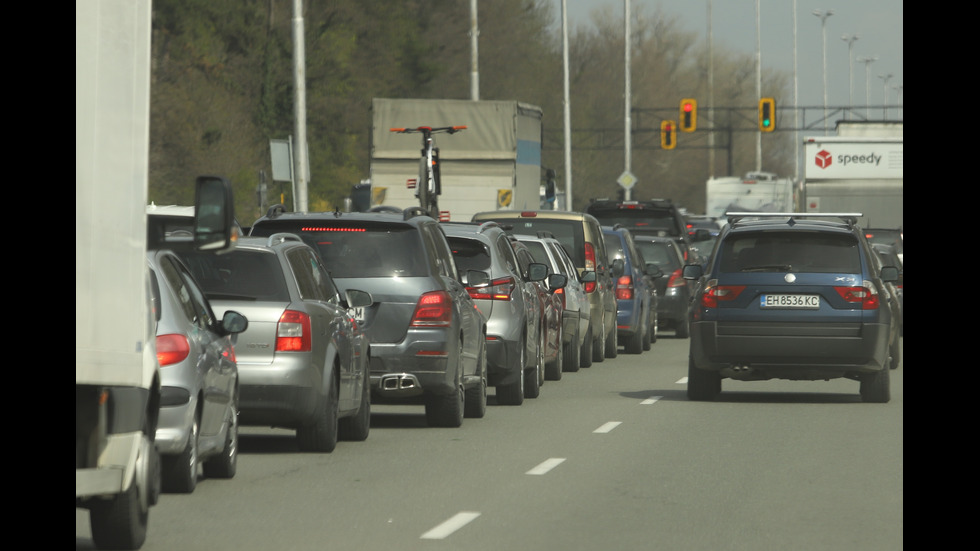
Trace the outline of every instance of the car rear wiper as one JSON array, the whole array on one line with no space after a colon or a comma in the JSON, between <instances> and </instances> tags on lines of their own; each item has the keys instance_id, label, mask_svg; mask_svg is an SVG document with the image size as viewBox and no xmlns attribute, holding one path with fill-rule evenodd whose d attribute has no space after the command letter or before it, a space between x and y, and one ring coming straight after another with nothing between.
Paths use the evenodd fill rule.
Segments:
<instances>
[{"instance_id":1,"label":"car rear wiper","mask_svg":"<svg viewBox=\"0 0 980 551\"><path fill-rule=\"evenodd\" d=\"M783 272L787 272L792 271L792 265L786 264L781 264L777 265L766 265L746 267L741 269L741 272L763 272L770 271Z\"/></svg>"}]
</instances>

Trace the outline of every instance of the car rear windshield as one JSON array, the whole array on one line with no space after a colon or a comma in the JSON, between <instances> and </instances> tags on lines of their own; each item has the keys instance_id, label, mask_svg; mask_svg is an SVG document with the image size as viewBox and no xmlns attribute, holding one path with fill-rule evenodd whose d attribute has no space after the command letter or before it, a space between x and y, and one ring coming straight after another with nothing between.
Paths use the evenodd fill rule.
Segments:
<instances>
[{"instance_id":1,"label":"car rear windshield","mask_svg":"<svg viewBox=\"0 0 980 551\"><path fill-rule=\"evenodd\" d=\"M608 259L610 262L616 259L625 259L625 254L622 242L622 240L618 234L614 233L604 233L605 247L606 245Z\"/></svg>"},{"instance_id":2,"label":"car rear windshield","mask_svg":"<svg viewBox=\"0 0 980 551\"><path fill-rule=\"evenodd\" d=\"M636 234L643 234L675 237L680 235L677 222L670 212L666 210L650 209L604 209L589 210L589 212L599 220L602 225L609 226L620 224L628 228Z\"/></svg>"},{"instance_id":3,"label":"car rear windshield","mask_svg":"<svg viewBox=\"0 0 980 551\"><path fill-rule=\"evenodd\" d=\"M571 258L576 268L585 268L584 246L585 240L582 220L569 220L527 217L518 219L492 218L501 224L509 235L536 235L540 232L548 232L561 243L566 250L571 253Z\"/></svg>"},{"instance_id":4,"label":"car rear windshield","mask_svg":"<svg viewBox=\"0 0 980 551\"><path fill-rule=\"evenodd\" d=\"M669 270L672 271L682 268L677 253L672 249L670 244L662 242L656 242L637 240L636 245L646 262L652 262L665 271Z\"/></svg>"},{"instance_id":5,"label":"car rear windshield","mask_svg":"<svg viewBox=\"0 0 980 551\"><path fill-rule=\"evenodd\" d=\"M288 232L297 234L307 243L319 251L325 265L333 278L394 277L419 277L427 275L426 258L419 232L414 226L387 222L359 221L335 222L331 220L313 221L272 220L263 222L252 229L251 236L268 236L278 232Z\"/></svg>"},{"instance_id":6,"label":"car rear windshield","mask_svg":"<svg viewBox=\"0 0 980 551\"><path fill-rule=\"evenodd\" d=\"M465 273L469 270L489 271L491 264L491 257L487 246L479 240L455 237L447 237L447 240L452 250L452 253L459 273Z\"/></svg>"},{"instance_id":7,"label":"car rear windshield","mask_svg":"<svg viewBox=\"0 0 980 551\"><path fill-rule=\"evenodd\" d=\"M181 253L182 258L202 288L209 300L231 300L288 302L290 298L280 263L276 254L271 251L237 249L229 253L220 255L205 253Z\"/></svg>"},{"instance_id":8,"label":"car rear windshield","mask_svg":"<svg viewBox=\"0 0 980 551\"><path fill-rule=\"evenodd\" d=\"M794 231L790 232L766 232L731 235L721 245L719 253L721 259L720 270L724 272L749 272L758 271L836 273L862 273L858 241L851 234L833 234L821 232Z\"/></svg>"}]
</instances>

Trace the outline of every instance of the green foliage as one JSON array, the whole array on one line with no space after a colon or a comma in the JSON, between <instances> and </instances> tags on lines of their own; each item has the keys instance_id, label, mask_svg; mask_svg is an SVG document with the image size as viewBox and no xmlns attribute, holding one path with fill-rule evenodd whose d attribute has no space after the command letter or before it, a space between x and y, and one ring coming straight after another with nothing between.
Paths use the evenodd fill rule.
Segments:
<instances>
[{"instance_id":1,"label":"green foliage","mask_svg":"<svg viewBox=\"0 0 980 551\"><path fill-rule=\"evenodd\" d=\"M272 182L269 139L285 139L294 134L293 2L246 0L154 0L153 73L151 107L150 198L159 204L191 204L194 177L203 173L227 176L235 185L237 214L243 225L249 225L284 193L287 207L293 207L289 182ZM372 97L466 99L471 97L470 3L457 0L304 0L306 121L311 180L308 184L310 209L340 208L352 187L369 174ZM564 88L559 5L550 0L494 0L491 6L482 1L478 18L479 100L518 100L542 107L545 114L543 164L558 169L559 188L564 186L563 118ZM595 12L593 25L569 30L569 48L575 208L582 209L590 197L615 196L623 166L623 143L596 144L598 132L624 128L622 15L615 11ZM631 80L633 109L676 106L680 97L706 98L706 48L693 33L680 29L676 18L658 11L650 15L634 7ZM704 201L704 183L710 174L727 174L726 154L718 153L715 170L709 171L705 149L679 147L667 153L643 143L659 142L659 134L644 135L643 128L659 128L659 119L638 113L633 120L633 172L639 178L633 197L668 197L697 211ZM720 105L755 105L753 57L715 53L715 102ZM764 138L764 169L787 175L792 164L793 145L778 132ZM754 169L754 141L736 135L732 142L733 175ZM787 97L787 75L763 74L766 95ZM268 200L260 206L257 194L261 171L267 176Z\"/></svg>"}]
</instances>

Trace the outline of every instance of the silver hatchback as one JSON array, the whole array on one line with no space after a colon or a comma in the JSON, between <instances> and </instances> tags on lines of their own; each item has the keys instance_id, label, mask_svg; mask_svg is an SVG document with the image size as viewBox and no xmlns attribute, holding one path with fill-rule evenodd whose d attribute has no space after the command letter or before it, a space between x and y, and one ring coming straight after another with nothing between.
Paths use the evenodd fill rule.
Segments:
<instances>
[{"instance_id":1,"label":"silver hatchback","mask_svg":"<svg viewBox=\"0 0 980 551\"><path fill-rule=\"evenodd\" d=\"M247 328L247 320L237 311L226 311L221 320L217 319L204 294L187 268L173 252L165 249L147 252L154 311L157 318L156 348L161 380L160 414L155 439L162 461L162 489L169 492L190 493L194 491L203 462L203 475L212 478L232 478L237 470L239 389L236 359L232 338Z\"/></svg>"}]
</instances>

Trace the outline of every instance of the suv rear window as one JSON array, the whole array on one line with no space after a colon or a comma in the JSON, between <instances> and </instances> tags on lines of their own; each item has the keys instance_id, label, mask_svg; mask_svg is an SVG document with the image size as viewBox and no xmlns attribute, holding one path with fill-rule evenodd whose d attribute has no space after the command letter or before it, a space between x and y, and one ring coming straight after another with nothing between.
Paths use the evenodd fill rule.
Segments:
<instances>
[{"instance_id":1,"label":"suv rear window","mask_svg":"<svg viewBox=\"0 0 980 551\"><path fill-rule=\"evenodd\" d=\"M551 233L570 253L574 264L578 267L585 266L584 247L575 244L585 242L584 233L581 220L568 220L541 218L523 218L519 219L498 219L501 224L513 225L512 229L507 229L508 234L518 234L535 235L542 231Z\"/></svg>"},{"instance_id":2,"label":"suv rear window","mask_svg":"<svg viewBox=\"0 0 980 551\"><path fill-rule=\"evenodd\" d=\"M278 257L272 252L238 249L223 255L192 252L182 253L181 257L205 293L209 300L243 300L289 302L290 298Z\"/></svg>"},{"instance_id":3,"label":"suv rear window","mask_svg":"<svg viewBox=\"0 0 980 551\"><path fill-rule=\"evenodd\" d=\"M832 235L825 233L786 232L765 232L731 235L721 244L721 260L720 271L725 272L779 272L862 273L858 242L851 234Z\"/></svg>"},{"instance_id":4,"label":"suv rear window","mask_svg":"<svg viewBox=\"0 0 980 551\"><path fill-rule=\"evenodd\" d=\"M659 235L663 232L668 236L675 237L679 236L674 219L669 212L644 209L601 209L589 212L598 219L603 225L612 226L619 224L629 228L636 233L645 233Z\"/></svg>"},{"instance_id":5,"label":"suv rear window","mask_svg":"<svg viewBox=\"0 0 980 551\"><path fill-rule=\"evenodd\" d=\"M678 255L673 251L667 243L644 241L637 241L637 247L641 252L646 262L650 262L655 264L662 269L673 271L682 268Z\"/></svg>"},{"instance_id":6,"label":"suv rear window","mask_svg":"<svg viewBox=\"0 0 980 551\"><path fill-rule=\"evenodd\" d=\"M319 252L324 263L333 278L392 277L421 277L429 274L425 264L427 256L423 250L418 230L411 226L384 222L364 222L335 224L325 221L266 221L252 229L251 236L268 236L278 232L288 232L297 234L308 244Z\"/></svg>"},{"instance_id":7,"label":"suv rear window","mask_svg":"<svg viewBox=\"0 0 980 551\"><path fill-rule=\"evenodd\" d=\"M486 245L478 240L454 237L446 237L452 250L457 269L461 273L465 273L469 270L489 271L491 267L491 257Z\"/></svg>"}]
</instances>

